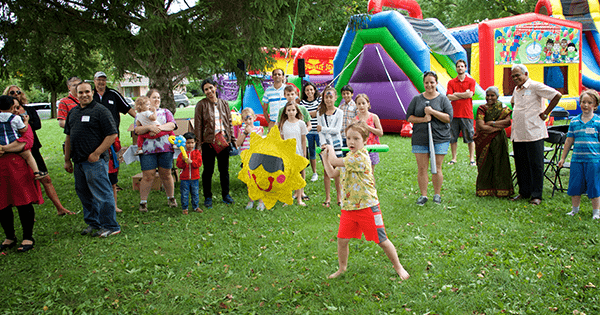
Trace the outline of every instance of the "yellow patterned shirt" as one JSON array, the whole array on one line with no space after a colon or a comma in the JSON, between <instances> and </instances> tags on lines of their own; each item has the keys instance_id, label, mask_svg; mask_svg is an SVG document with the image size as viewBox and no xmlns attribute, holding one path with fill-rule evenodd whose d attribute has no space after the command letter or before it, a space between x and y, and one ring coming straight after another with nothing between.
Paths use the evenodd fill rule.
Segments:
<instances>
[{"instance_id":1,"label":"yellow patterned shirt","mask_svg":"<svg viewBox=\"0 0 600 315\"><path fill-rule=\"evenodd\" d=\"M371 165L371 161L367 150L364 148L354 153L350 151L344 159L344 163L345 167L341 168L340 171L342 181L343 197L341 209L346 210L358 210L378 205L379 203L372 170Z\"/></svg>"}]
</instances>

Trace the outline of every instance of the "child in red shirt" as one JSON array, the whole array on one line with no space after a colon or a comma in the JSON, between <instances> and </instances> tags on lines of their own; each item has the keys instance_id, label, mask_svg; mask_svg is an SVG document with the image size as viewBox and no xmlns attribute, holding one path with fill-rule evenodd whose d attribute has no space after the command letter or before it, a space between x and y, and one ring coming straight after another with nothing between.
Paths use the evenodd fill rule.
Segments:
<instances>
[{"instance_id":1,"label":"child in red shirt","mask_svg":"<svg viewBox=\"0 0 600 315\"><path fill-rule=\"evenodd\" d=\"M180 176L180 183L181 201L183 212L186 216L188 212L189 195L191 194L192 200L192 207L195 212L203 213L203 211L199 206L199 169L202 164L201 152L194 149L196 144L194 132L186 132L183 136L186 140L186 150L188 157L185 161L181 153L177 158L176 164L178 168L182 169Z\"/></svg>"}]
</instances>

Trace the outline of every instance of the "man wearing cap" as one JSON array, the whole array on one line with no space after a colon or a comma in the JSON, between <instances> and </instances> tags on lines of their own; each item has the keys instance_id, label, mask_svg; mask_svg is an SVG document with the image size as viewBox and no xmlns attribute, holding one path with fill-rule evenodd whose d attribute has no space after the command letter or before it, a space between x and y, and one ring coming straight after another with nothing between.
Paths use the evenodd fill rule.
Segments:
<instances>
[{"instance_id":1,"label":"man wearing cap","mask_svg":"<svg viewBox=\"0 0 600 315\"><path fill-rule=\"evenodd\" d=\"M95 73L94 78L94 83L95 87L94 91L93 100L103 105L109 109L113 116L113 118L118 130L120 123L120 117L119 113L128 114L135 118L136 114L135 110L127 103L122 95L117 91L106 86L106 81L107 77L105 73L101 71Z\"/></svg>"},{"instance_id":2,"label":"man wearing cap","mask_svg":"<svg viewBox=\"0 0 600 315\"><path fill-rule=\"evenodd\" d=\"M59 101L58 108L58 115L57 119L60 127L64 128L67 115L70 110L80 104L77 98L77 85L83 81L76 76L68 79L66 83L69 90L69 93L67 97L63 98Z\"/></svg>"}]
</instances>

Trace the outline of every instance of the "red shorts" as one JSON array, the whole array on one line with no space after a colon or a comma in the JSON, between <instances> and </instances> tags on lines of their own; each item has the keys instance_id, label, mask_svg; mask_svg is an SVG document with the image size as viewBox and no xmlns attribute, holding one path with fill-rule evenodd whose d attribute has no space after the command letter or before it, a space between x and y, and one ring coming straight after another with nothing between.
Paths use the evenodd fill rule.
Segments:
<instances>
[{"instance_id":1,"label":"red shorts","mask_svg":"<svg viewBox=\"0 0 600 315\"><path fill-rule=\"evenodd\" d=\"M367 241L373 241L378 244L388 239L386 233L379 205L377 205L372 207L359 210L342 210L341 215L338 234L337 237L348 239L353 238L360 239L363 233Z\"/></svg>"}]
</instances>

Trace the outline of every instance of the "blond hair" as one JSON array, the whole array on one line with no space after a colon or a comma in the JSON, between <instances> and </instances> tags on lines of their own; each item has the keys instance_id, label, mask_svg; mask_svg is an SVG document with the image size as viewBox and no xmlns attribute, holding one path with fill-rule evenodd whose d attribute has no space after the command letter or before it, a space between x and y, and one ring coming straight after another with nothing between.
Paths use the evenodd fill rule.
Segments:
<instances>
[{"instance_id":1,"label":"blond hair","mask_svg":"<svg viewBox=\"0 0 600 315\"><path fill-rule=\"evenodd\" d=\"M135 101L135 111L139 113L144 111L147 110L148 104L149 106L150 101L149 97L143 96L139 96ZM143 108L146 107L146 109Z\"/></svg>"},{"instance_id":2,"label":"blond hair","mask_svg":"<svg viewBox=\"0 0 600 315\"><path fill-rule=\"evenodd\" d=\"M255 114L254 110L252 108L248 107L244 108L241 112L242 118L242 120L244 116L250 115L254 116Z\"/></svg>"},{"instance_id":3,"label":"blond hair","mask_svg":"<svg viewBox=\"0 0 600 315\"><path fill-rule=\"evenodd\" d=\"M370 133L370 132L366 123L362 121L356 121L351 123L347 126L345 130L345 131L347 135L348 130L352 129L358 132L365 141L366 141Z\"/></svg>"}]
</instances>

